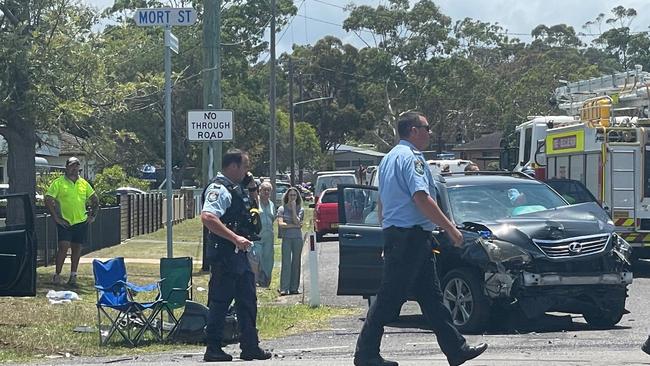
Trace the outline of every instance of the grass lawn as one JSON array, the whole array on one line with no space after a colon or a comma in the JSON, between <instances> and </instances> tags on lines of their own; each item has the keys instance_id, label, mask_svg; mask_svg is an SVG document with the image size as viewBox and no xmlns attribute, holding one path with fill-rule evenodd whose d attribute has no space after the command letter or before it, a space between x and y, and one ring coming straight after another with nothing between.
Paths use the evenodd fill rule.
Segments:
<instances>
[{"instance_id":1,"label":"grass lawn","mask_svg":"<svg viewBox=\"0 0 650 366\"><path fill-rule=\"evenodd\" d=\"M68 288L53 286L50 282L54 266L39 268L37 283L38 292L35 298L0 298L0 305L5 316L0 317L0 362L20 362L44 358L51 355L70 353L79 356L97 356L171 351L196 346L161 344L153 342L142 345L135 350L125 347L117 341L105 348L98 345L96 297L91 263L81 263L79 269L79 287L74 290L82 297L81 301L60 305L50 305L45 295L49 289L64 290ZM277 290L279 282L279 268L275 268L270 289L257 289L259 307L257 323L261 339L267 339L302 332L328 328L332 317L362 313L360 309L319 307L311 308L307 305L284 304L277 301ZM123 256L127 258L147 258L156 259L166 255L165 229L158 232L134 238L126 243L89 254L87 257L108 257ZM200 260L201 248L200 239L201 225L198 218L174 226L174 256L190 256ZM126 263L130 282L141 284L153 282L159 278L159 264ZM193 276L194 301L206 304L209 274L201 271L200 265L195 265ZM96 330L92 333L77 333L72 330L79 326L91 326ZM144 301L156 295L152 294L139 294L137 300ZM276 261L280 258L279 241L276 239ZM63 273L66 277L69 272L69 264L65 264ZM307 209L306 217L311 217L311 210ZM111 340L120 340L115 334ZM200 292L199 288L207 289Z\"/></svg>"}]
</instances>

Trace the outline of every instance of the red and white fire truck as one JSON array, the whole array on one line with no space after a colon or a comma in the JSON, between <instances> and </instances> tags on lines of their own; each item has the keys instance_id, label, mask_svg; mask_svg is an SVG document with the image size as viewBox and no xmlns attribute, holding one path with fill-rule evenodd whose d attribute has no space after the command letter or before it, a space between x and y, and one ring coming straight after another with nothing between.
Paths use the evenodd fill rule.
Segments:
<instances>
[{"instance_id":1,"label":"red and white fire truck","mask_svg":"<svg viewBox=\"0 0 650 366\"><path fill-rule=\"evenodd\" d=\"M621 236L635 248L635 257L650 258L650 73L643 71L638 65L635 70L569 83L555 90L555 97L561 109L567 112L566 116L541 116L531 118L517 127L519 142L519 158L516 170L534 172L537 179L572 179L582 182L610 214Z\"/></svg>"}]
</instances>

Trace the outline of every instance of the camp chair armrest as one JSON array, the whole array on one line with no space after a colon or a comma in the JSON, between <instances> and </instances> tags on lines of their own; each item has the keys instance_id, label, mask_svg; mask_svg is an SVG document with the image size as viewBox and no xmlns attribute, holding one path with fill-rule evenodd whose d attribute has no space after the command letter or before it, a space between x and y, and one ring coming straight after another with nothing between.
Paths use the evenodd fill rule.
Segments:
<instances>
[{"instance_id":1,"label":"camp chair armrest","mask_svg":"<svg viewBox=\"0 0 650 366\"><path fill-rule=\"evenodd\" d=\"M129 287L128 283L121 280L119 280L107 287L99 285L96 284L94 287L99 290L105 292L110 292L115 290L116 288Z\"/></svg>"},{"instance_id":2,"label":"camp chair armrest","mask_svg":"<svg viewBox=\"0 0 650 366\"><path fill-rule=\"evenodd\" d=\"M129 282L126 283L127 287L131 290L135 292L146 292L153 291L159 289L160 280L156 282L143 285L139 285Z\"/></svg>"}]
</instances>

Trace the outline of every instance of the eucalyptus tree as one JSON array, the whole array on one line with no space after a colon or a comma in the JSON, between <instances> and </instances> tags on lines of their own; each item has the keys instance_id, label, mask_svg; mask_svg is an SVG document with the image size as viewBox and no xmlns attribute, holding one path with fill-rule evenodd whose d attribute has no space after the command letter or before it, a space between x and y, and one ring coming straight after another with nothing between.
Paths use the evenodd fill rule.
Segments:
<instances>
[{"instance_id":1,"label":"eucalyptus tree","mask_svg":"<svg viewBox=\"0 0 650 366\"><path fill-rule=\"evenodd\" d=\"M35 147L37 143L45 143L37 138L36 131L49 131L58 132L59 128L76 129L83 128L85 123L96 116L96 109L104 103L106 82L103 76L104 64L97 54L95 39L90 29L96 21L95 13L79 2L68 0L13 0L0 3L0 66L4 72L0 74L0 132L8 144L8 171L10 190L15 191L26 191L33 194L35 189Z\"/></svg>"},{"instance_id":2,"label":"eucalyptus tree","mask_svg":"<svg viewBox=\"0 0 650 366\"><path fill-rule=\"evenodd\" d=\"M436 76L426 70L431 70L431 64L438 57L449 54L457 45L455 39L449 37L451 28L451 18L443 14L432 0L420 0L411 7L408 0L389 0L387 5L380 5L374 8L364 5L359 6L351 5L349 17L343 22L344 29L356 33L372 51L360 52L375 56L378 61L369 66L380 72L371 76L381 81L383 108L374 112L378 122L376 138L382 147L391 146L397 138L395 122L398 114L405 110L420 109L437 94L431 88ZM364 85L371 96L376 97L380 89L376 86L372 87Z\"/></svg>"}]
</instances>

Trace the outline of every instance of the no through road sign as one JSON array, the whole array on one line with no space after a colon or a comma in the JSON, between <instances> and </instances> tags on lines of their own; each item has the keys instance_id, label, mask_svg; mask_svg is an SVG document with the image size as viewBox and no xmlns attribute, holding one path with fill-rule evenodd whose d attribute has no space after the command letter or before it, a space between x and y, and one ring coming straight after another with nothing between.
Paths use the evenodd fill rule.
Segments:
<instances>
[{"instance_id":1,"label":"no through road sign","mask_svg":"<svg viewBox=\"0 0 650 366\"><path fill-rule=\"evenodd\" d=\"M188 112L187 122L188 126L188 131L187 136L190 141L229 141L233 139L234 119L234 112L231 110L197 110Z\"/></svg>"}]
</instances>

